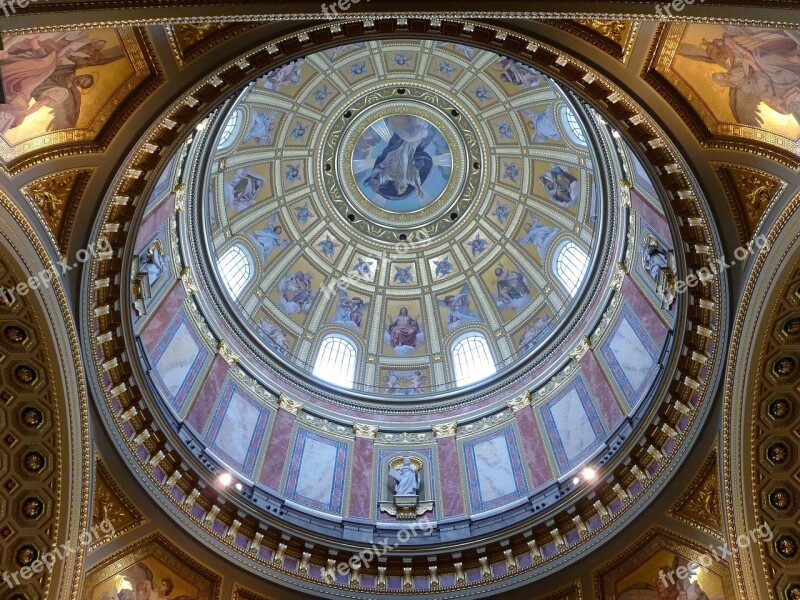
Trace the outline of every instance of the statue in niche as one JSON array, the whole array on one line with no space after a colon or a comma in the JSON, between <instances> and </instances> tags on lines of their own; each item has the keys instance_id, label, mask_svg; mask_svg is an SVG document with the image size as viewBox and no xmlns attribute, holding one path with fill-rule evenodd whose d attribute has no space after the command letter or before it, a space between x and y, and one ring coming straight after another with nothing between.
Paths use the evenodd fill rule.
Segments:
<instances>
[{"instance_id":1,"label":"statue in niche","mask_svg":"<svg viewBox=\"0 0 800 600\"><path fill-rule=\"evenodd\" d=\"M662 302L662 308L669 309L675 301L676 295L677 274L675 259L673 250L663 248L657 239L652 235L647 235L642 246L642 265L655 283L657 292Z\"/></svg>"},{"instance_id":2,"label":"statue in niche","mask_svg":"<svg viewBox=\"0 0 800 600\"><path fill-rule=\"evenodd\" d=\"M383 500L379 502L379 509L383 512L390 514L400 520L413 520L424 514L433 510L434 505L433 501L420 500L422 460L416 457L406 457L393 457L388 464L390 476L387 487L392 491L391 499L387 501Z\"/></svg>"},{"instance_id":3,"label":"statue in niche","mask_svg":"<svg viewBox=\"0 0 800 600\"><path fill-rule=\"evenodd\" d=\"M148 284L152 286L167 266L165 260L166 256L163 252L163 248L160 241L156 240L148 249L145 255L140 259L139 266L139 272L147 276Z\"/></svg>"},{"instance_id":4,"label":"statue in niche","mask_svg":"<svg viewBox=\"0 0 800 600\"><path fill-rule=\"evenodd\" d=\"M414 496L418 495L420 484L420 479L418 470L412 465L411 458L405 457L400 468L390 468L389 475L396 480L395 491L395 496Z\"/></svg>"}]
</instances>

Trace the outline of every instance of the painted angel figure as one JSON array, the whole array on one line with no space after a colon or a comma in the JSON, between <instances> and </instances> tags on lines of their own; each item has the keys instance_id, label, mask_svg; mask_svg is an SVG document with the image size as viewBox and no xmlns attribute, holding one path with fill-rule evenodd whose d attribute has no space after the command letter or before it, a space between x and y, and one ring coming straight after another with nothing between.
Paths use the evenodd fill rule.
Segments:
<instances>
[{"instance_id":1,"label":"painted angel figure","mask_svg":"<svg viewBox=\"0 0 800 600\"><path fill-rule=\"evenodd\" d=\"M396 482L394 490L395 495L400 496L417 496L420 488L420 478L418 472L411 462L410 458L407 457L403 459L402 467L395 469L390 469L389 474Z\"/></svg>"},{"instance_id":2,"label":"painted angel figure","mask_svg":"<svg viewBox=\"0 0 800 600\"><path fill-rule=\"evenodd\" d=\"M283 332L275 323L268 319L263 319L259 324L260 328L271 342L274 344L274 349L283 355L288 354L290 347L290 343Z\"/></svg>"},{"instance_id":3,"label":"painted angel figure","mask_svg":"<svg viewBox=\"0 0 800 600\"><path fill-rule=\"evenodd\" d=\"M339 289L338 291L339 299L335 314L332 320L333 323L341 324L356 329L361 329L364 321L365 312L368 310L369 303L358 297L350 297L345 290Z\"/></svg>"},{"instance_id":4,"label":"painted angel figure","mask_svg":"<svg viewBox=\"0 0 800 600\"><path fill-rule=\"evenodd\" d=\"M468 287L464 286L458 294L445 296L442 300L438 300L439 305L448 308L447 321L448 330L451 330L463 324L472 322L481 321L481 316L470 308L470 298L471 294Z\"/></svg>"},{"instance_id":5,"label":"painted angel figure","mask_svg":"<svg viewBox=\"0 0 800 600\"><path fill-rule=\"evenodd\" d=\"M521 114L528 119L528 123L529 127L533 128L534 132L531 138L531 143L542 143L548 141L561 139L561 135L556 125L553 114L552 104L543 110L535 112L529 109L522 110Z\"/></svg>"},{"instance_id":6,"label":"painted angel figure","mask_svg":"<svg viewBox=\"0 0 800 600\"><path fill-rule=\"evenodd\" d=\"M681 44L678 50L679 54L691 60L710 63L723 67L725 71L712 73L710 78L716 85L729 89L729 101L733 114L739 123L759 127L764 124L759 107L762 102L781 115L792 115L800 123L800 35L797 31L786 29L772 29L723 25L724 35L711 41L705 40L699 46L691 44Z\"/></svg>"},{"instance_id":7,"label":"painted angel figure","mask_svg":"<svg viewBox=\"0 0 800 600\"><path fill-rule=\"evenodd\" d=\"M534 212L529 211L530 223L524 224L525 236L518 238L519 245L531 245L535 247L541 259L544 259L548 248L554 239L559 234L559 229L555 227L549 227L542 224Z\"/></svg>"},{"instance_id":8,"label":"painted angel figure","mask_svg":"<svg viewBox=\"0 0 800 600\"><path fill-rule=\"evenodd\" d=\"M525 354L534 348L537 340L540 335L550 328L552 320L551 315L538 317L534 323L528 325L524 333L519 342L521 354Z\"/></svg>"},{"instance_id":9,"label":"painted angel figure","mask_svg":"<svg viewBox=\"0 0 800 600\"><path fill-rule=\"evenodd\" d=\"M258 111L253 113L253 119L243 139L243 143L253 140L259 144L272 144L272 131L274 127L274 123L280 114L274 111L267 113Z\"/></svg>"},{"instance_id":10,"label":"painted angel figure","mask_svg":"<svg viewBox=\"0 0 800 600\"><path fill-rule=\"evenodd\" d=\"M524 64L507 57L501 57L498 63L502 71L501 78L502 80L524 88L530 88L538 86L541 82L542 78L540 74L530 67Z\"/></svg>"},{"instance_id":11,"label":"painted angel figure","mask_svg":"<svg viewBox=\"0 0 800 600\"><path fill-rule=\"evenodd\" d=\"M306 61L302 58L299 58L267 73L261 80L264 89L278 91L281 87L292 84L300 84L302 67Z\"/></svg>"},{"instance_id":12,"label":"painted angel figure","mask_svg":"<svg viewBox=\"0 0 800 600\"><path fill-rule=\"evenodd\" d=\"M288 244L288 240L282 237L282 229L278 224L278 218L277 214L273 214L268 218L267 225L264 229L257 231L252 234L252 238L260 248L263 261L267 262L270 254L275 250L284 247Z\"/></svg>"},{"instance_id":13,"label":"painted angel figure","mask_svg":"<svg viewBox=\"0 0 800 600\"><path fill-rule=\"evenodd\" d=\"M169 577L164 577L156 584L152 570L143 562L139 562L121 571L118 575L128 582L130 588L120 588L115 593L105 592L100 600L197 600L197 597L187 595L171 596L174 589L174 581Z\"/></svg>"}]
</instances>

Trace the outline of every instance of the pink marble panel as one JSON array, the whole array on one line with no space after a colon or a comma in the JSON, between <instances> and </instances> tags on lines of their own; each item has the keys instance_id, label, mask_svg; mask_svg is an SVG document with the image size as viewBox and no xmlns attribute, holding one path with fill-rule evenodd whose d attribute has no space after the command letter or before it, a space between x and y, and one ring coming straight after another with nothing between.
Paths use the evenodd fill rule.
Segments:
<instances>
[{"instance_id":1,"label":"pink marble panel","mask_svg":"<svg viewBox=\"0 0 800 600\"><path fill-rule=\"evenodd\" d=\"M186 421L200 436L204 431L210 415L214 407L219 400L226 377L230 369L230 365L219 355L216 355L207 375L201 386L193 403L186 416Z\"/></svg>"},{"instance_id":2,"label":"pink marble panel","mask_svg":"<svg viewBox=\"0 0 800 600\"><path fill-rule=\"evenodd\" d=\"M364 518L371 518L370 509L372 505L372 483L374 444L372 439L357 437L355 441L350 489L349 510L349 516Z\"/></svg>"},{"instance_id":3,"label":"pink marble panel","mask_svg":"<svg viewBox=\"0 0 800 600\"><path fill-rule=\"evenodd\" d=\"M175 195L170 193L158 208L145 217L138 230L135 247L135 253L140 253L147 241L151 238L154 233L175 211Z\"/></svg>"},{"instance_id":4,"label":"pink marble panel","mask_svg":"<svg viewBox=\"0 0 800 600\"><path fill-rule=\"evenodd\" d=\"M277 414L267 449L265 462L263 466L259 481L272 490L278 493L285 463L288 461L288 454L294 428L295 416L282 408Z\"/></svg>"},{"instance_id":5,"label":"pink marble panel","mask_svg":"<svg viewBox=\"0 0 800 600\"><path fill-rule=\"evenodd\" d=\"M522 441L524 455L530 471L532 487L537 487L553 479L553 474L546 456L544 442L536 422L533 408L528 406L516 412L515 416Z\"/></svg>"},{"instance_id":6,"label":"pink marble panel","mask_svg":"<svg viewBox=\"0 0 800 600\"><path fill-rule=\"evenodd\" d=\"M580 364L583 374L583 378L587 385L589 393L602 419L607 431L613 430L624 419L624 415L612 389L593 352L587 352L581 360Z\"/></svg>"},{"instance_id":7,"label":"pink marble panel","mask_svg":"<svg viewBox=\"0 0 800 600\"><path fill-rule=\"evenodd\" d=\"M441 481L440 487L443 505L442 513L445 518L465 514L462 484L455 437L450 436L437 439L438 470Z\"/></svg>"},{"instance_id":8,"label":"pink marble panel","mask_svg":"<svg viewBox=\"0 0 800 600\"><path fill-rule=\"evenodd\" d=\"M654 308L648 301L643 293L630 277L625 277L621 290L626 301L633 311L639 321L648 333L653 341L658 347L662 346L667 337L668 329L666 324L661 319Z\"/></svg>"},{"instance_id":9,"label":"pink marble panel","mask_svg":"<svg viewBox=\"0 0 800 600\"><path fill-rule=\"evenodd\" d=\"M176 281L173 286L141 332L140 336L144 347L147 352L152 352L159 339L175 316L183 303L186 297L185 289L181 281Z\"/></svg>"},{"instance_id":10,"label":"pink marble panel","mask_svg":"<svg viewBox=\"0 0 800 600\"><path fill-rule=\"evenodd\" d=\"M672 243L672 236L670 232L669 226L664 216L655 211L651 205L645 200L637 190L631 188L631 206L634 211L638 212L641 217L665 241Z\"/></svg>"}]
</instances>

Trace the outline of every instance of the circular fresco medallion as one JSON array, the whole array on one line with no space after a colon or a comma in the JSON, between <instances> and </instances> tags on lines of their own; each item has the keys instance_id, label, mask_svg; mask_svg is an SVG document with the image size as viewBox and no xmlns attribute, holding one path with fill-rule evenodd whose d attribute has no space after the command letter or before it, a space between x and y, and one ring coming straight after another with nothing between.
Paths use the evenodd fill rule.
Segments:
<instances>
[{"instance_id":1,"label":"circular fresco medallion","mask_svg":"<svg viewBox=\"0 0 800 600\"><path fill-rule=\"evenodd\" d=\"M407 213L423 209L439 198L445 190L452 175L452 157L449 145L439 128L426 119L410 114L399 113L378 119L369 125L356 143L351 162L352 173L359 189L366 199L381 208L392 212Z\"/></svg>"}]
</instances>

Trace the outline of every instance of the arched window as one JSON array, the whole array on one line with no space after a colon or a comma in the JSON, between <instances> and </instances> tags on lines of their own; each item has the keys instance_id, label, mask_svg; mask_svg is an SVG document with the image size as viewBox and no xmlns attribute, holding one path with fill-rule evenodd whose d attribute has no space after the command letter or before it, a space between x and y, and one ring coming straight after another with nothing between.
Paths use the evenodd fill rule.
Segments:
<instances>
[{"instance_id":1,"label":"arched window","mask_svg":"<svg viewBox=\"0 0 800 600\"><path fill-rule=\"evenodd\" d=\"M570 107L566 106L562 106L559 112L560 112L561 121L565 128L568 136L573 143L580 146L587 146L587 141L585 133L576 115Z\"/></svg>"},{"instance_id":2,"label":"arched window","mask_svg":"<svg viewBox=\"0 0 800 600\"><path fill-rule=\"evenodd\" d=\"M220 133L217 145L217 151L223 151L232 145L236 138L241 127L242 119L242 109L237 109L231 114Z\"/></svg>"},{"instance_id":3,"label":"arched window","mask_svg":"<svg viewBox=\"0 0 800 600\"><path fill-rule=\"evenodd\" d=\"M571 241L567 241L562 244L555 254L555 271L556 275L570 296L575 296L588 268L588 255L581 248Z\"/></svg>"},{"instance_id":4,"label":"arched window","mask_svg":"<svg viewBox=\"0 0 800 600\"><path fill-rule=\"evenodd\" d=\"M253 274L252 261L247 253L241 246L237 244L228 249L221 257L219 261L219 270L223 280L233 298L237 298L247 284Z\"/></svg>"},{"instance_id":5,"label":"arched window","mask_svg":"<svg viewBox=\"0 0 800 600\"><path fill-rule=\"evenodd\" d=\"M457 340L453 346L452 357L456 386L462 386L479 381L495 373L496 369L495 363L486 338L482 333L471 332Z\"/></svg>"},{"instance_id":6,"label":"arched window","mask_svg":"<svg viewBox=\"0 0 800 600\"><path fill-rule=\"evenodd\" d=\"M313 368L313 374L323 380L345 388L354 388L357 352L355 345L346 337L339 335L330 335L322 340Z\"/></svg>"}]
</instances>

